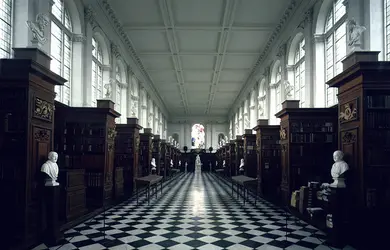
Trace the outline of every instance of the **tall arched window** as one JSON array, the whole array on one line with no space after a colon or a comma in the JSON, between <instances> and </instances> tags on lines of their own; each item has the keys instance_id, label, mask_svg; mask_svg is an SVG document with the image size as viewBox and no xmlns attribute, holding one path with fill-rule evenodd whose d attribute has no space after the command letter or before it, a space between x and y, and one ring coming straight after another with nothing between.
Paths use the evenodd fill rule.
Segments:
<instances>
[{"instance_id":1,"label":"tall arched window","mask_svg":"<svg viewBox=\"0 0 390 250\"><path fill-rule=\"evenodd\" d=\"M341 72L343 68L342 61L346 55L347 44L346 41L346 18L347 18L345 6L343 4L343 0L334 0L332 7L329 12L326 20L325 27L325 54L326 76L326 82ZM333 105L337 103L337 89L327 87L326 94L326 106L328 107Z\"/></svg>"},{"instance_id":2,"label":"tall arched window","mask_svg":"<svg viewBox=\"0 0 390 250\"><path fill-rule=\"evenodd\" d=\"M384 23L385 31L385 44L386 60L390 60L390 0L384 0L384 8L385 12L384 15L385 25Z\"/></svg>"},{"instance_id":3,"label":"tall arched window","mask_svg":"<svg viewBox=\"0 0 390 250\"><path fill-rule=\"evenodd\" d=\"M304 48L305 44L305 39L302 39L298 44L298 45L295 52L294 61L294 97L296 100L300 100L300 107L304 107L305 101L305 52Z\"/></svg>"},{"instance_id":4,"label":"tall arched window","mask_svg":"<svg viewBox=\"0 0 390 250\"><path fill-rule=\"evenodd\" d=\"M274 66L271 74L270 95L270 116L269 118L270 124L274 125L278 124L279 119L275 117L275 114L281 110L281 85L282 67L280 63L280 61L277 61Z\"/></svg>"},{"instance_id":5,"label":"tall arched window","mask_svg":"<svg viewBox=\"0 0 390 250\"><path fill-rule=\"evenodd\" d=\"M0 58L10 58L11 54L11 40L12 28L11 24L12 10L12 0L0 0L0 32Z\"/></svg>"},{"instance_id":6,"label":"tall arched window","mask_svg":"<svg viewBox=\"0 0 390 250\"><path fill-rule=\"evenodd\" d=\"M276 106L275 104L276 109L276 113L277 112L281 110L281 82L282 68L280 64L277 68L276 75L276 80L277 86L275 90L276 91L275 94L276 94L275 98Z\"/></svg>"},{"instance_id":7,"label":"tall arched window","mask_svg":"<svg viewBox=\"0 0 390 250\"><path fill-rule=\"evenodd\" d=\"M102 49L98 42L95 38L92 38L92 44L93 48L92 53L92 106L96 106L97 105L97 101L95 100L103 98L103 67L102 69L103 64Z\"/></svg>"},{"instance_id":8,"label":"tall arched window","mask_svg":"<svg viewBox=\"0 0 390 250\"><path fill-rule=\"evenodd\" d=\"M121 95L122 89L121 87L122 79L120 67L117 64L116 69L116 84L117 82L116 91L115 106L117 111L120 112L121 110Z\"/></svg>"},{"instance_id":9,"label":"tall arched window","mask_svg":"<svg viewBox=\"0 0 390 250\"><path fill-rule=\"evenodd\" d=\"M57 74L60 75L68 81L62 86L55 86L56 100L70 106L71 96L71 72L72 50L72 26L70 17L67 10L65 8L63 0L54 0L54 4L52 6L51 17L51 46L50 51L52 59L50 63L50 69Z\"/></svg>"}]
</instances>

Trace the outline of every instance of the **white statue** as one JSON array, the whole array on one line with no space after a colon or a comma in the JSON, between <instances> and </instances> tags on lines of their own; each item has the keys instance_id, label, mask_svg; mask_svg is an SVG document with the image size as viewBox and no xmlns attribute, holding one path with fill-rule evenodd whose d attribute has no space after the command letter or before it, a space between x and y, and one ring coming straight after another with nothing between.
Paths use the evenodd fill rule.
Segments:
<instances>
[{"instance_id":1,"label":"white statue","mask_svg":"<svg viewBox=\"0 0 390 250\"><path fill-rule=\"evenodd\" d=\"M343 160L344 155L342 151L338 150L334 152L333 157L333 158L335 162L332 167L331 171L331 175L334 181L330 185L330 187L342 188L346 188L344 174L349 168L348 164Z\"/></svg>"},{"instance_id":2,"label":"white statue","mask_svg":"<svg viewBox=\"0 0 390 250\"><path fill-rule=\"evenodd\" d=\"M153 174L153 171L155 174L156 170L156 163L155 158L152 158L151 162L152 170L151 168Z\"/></svg>"},{"instance_id":3,"label":"white statue","mask_svg":"<svg viewBox=\"0 0 390 250\"><path fill-rule=\"evenodd\" d=\"M250 122L247 116L246 116L244 120L245 126L246 129L250 128Z\"/></svg>"},{"instance_id":4,"label":"white statue","mask_svg":"<svg viewBox=\"0 0 390 250\"><path fill-rule=\"evenodd\" d=\"M178 165L180 168L181 164L181 160L179 160Z\"/></svg>"},{"instance_id":5,"label":"white statue","mask_svg":"<svg viewBox=\"0 0 390 250\"><path fill-rule=\"evenodd\" d=\"M173 161L171 158L170 163L170 167L173 168L173 164L174 166Z\"/></svg>"},{"instance_id":6,"label":"white statue","mask_svg":"<svg viewBox=\"0 0 390 250\"><path fill-rule=\"evenodd\" d=\"M244 171L244 159L241 159L240 163L239 170L240 173Z\"/></svg>"},{"instance_id":7,"label":"white statue","mask_svg":"<svg viewBox=\"0 0 390 250\"><path fill-rule=\"evenodd\" d=\"M196 156L195 167L195 172L200 172L201 170L201 164L202 166L201 160L199 155Z\"/></svg>"},{"instance_id":8,"label":"white statue","mask_svg":"<svg viewBox=\"0 0 390 250\"><path fill-rule=\"evenodd\" d=\"M108 83L104 85L105 90L106 88L105 98L107 98L107 99L111 97L111 85L112 84Z\"/></svg>"},{"instance_id":9,"label":"white statue","mask_svg":"<svg viewBox=\"0 0 390 250\"><path fill-rule=\"evenodd\" d=\"M366 29L364 26L359 26L355 20L354 19L350 19L347 23L348 37L348 45L352 47L353 46L360 45L360 38L362 34Z\"/></svg>"},{"instance_id":10,"label":"white statue","mask_svg":"<svg viewBox=\"0 0 390 250\"><path fill-rule=\"evenodd\" d=\"M50 19L47 14L46 14L41 13L36 16L36 21L28 21L26 22L31 31L33 36L32 43L37 46L40 47L46 43L48 38L47 38L45 34L45 30L46 26L50 23Z\"/></svg>"},{"instance_id":11,"label":"white statue","mask_svg":"<svg viewBox=\"0 0 390 250\"><path fill-rule=\"evenodd\" d=\"M217 168L218 164L218 161L216 161L215 165Z\"/></svg>"},{"instance_id":12,"label":"white statue","mask_svg":"<svg viewBox=\"0 0 390 250\"><path fill-rule=\"evenodd\" d=\"M189 163L185 162L185 173L187 173L187 170L188 164Z\"/></svg>"},{"instance_id":13,"label":"white statue","mask_svg":"<svg viewBox=\"0 0 390 250\"><path fill-rule=\"evenodd\" d=\"M56 163L58 159L58 155L56 152L52 151L48 153L48 160L43 164L41 168L41 172L47 174L47 178L45 180L45 186L59 186L59 184L57 181L59 171L57 163Z\"/></svg>"},{"instance_id":14,"label":"white statue","mask_svg":"<svg viewBox=\"0 0 390 250\"><path fill-rule=\"evenodd\" d=\"M294 88L290 83L290 82L286 80L284 81L285 93L285 99L289 99L293 97L292 96Z\"/></svg>"},{"instance_id":15,"label":"white statue","mask_svg":"<svg viewBox=\"0 0 390 250\"><path fill-rule=\"evenodd\" d=\"M223 160L223 168L225 168L225 160Z\"/></svg>"}]
</instances>

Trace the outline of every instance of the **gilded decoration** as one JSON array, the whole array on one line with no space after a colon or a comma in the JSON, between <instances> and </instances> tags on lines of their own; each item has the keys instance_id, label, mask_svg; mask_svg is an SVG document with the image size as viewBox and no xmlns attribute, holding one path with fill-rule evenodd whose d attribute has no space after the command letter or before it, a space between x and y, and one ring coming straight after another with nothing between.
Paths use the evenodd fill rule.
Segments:
<instances>
[{"instance_id":1,"label":"gilded decoration","mask_svg":"<svg viewBox=\"0 0 390 250\"><path fill-rule=\"evenodd\" d=\"M50 131L45 129L39 129L35 131L34 135L34 139L41 142L46 142L50 140Z\"/></svg>"},{"instance_id":2,"label":"gilded decoration","mask_svg":"<svg viewBox=\"0 0 390 250\"><path fill-rule=\"evenodd\" d=\"M342 123L348 122L352 121L357 120L357 100L356 100L340 105L340 110L339 121Z\"/></svg>"},{"instance_id":3,"label":"gilded decoration","mask_svg":"<svg viewBox=\"0 0 390 250\"><path fill-rule=\"evenodd\" d=\"M285 128L281 128L280 131L280 139L282 140L286 140L287 138L287 132Z\"/></svg>"},{"instance_id":4,"label":"gilded decoration","mask_svg":"<svg viewBox=\"0 0 390 250\"><path fill-rule=\"evenodd\" d=\"M109 138L107 139L114 140L117 134L117 131L115 130L115 126L114 128L108 128L107 136Z\"/></svg>"},{"instance_id":5,"label":"gilded decoration","mask_svg":"<svg viewBox=\"0 0 390 250\"><path fill-rule=\"evenodd\" d=\"M37 97L35 99L34 114L35 118L36 117L50 121L52 121L53 117L54 107L54 105Z\"/></svg>"}]
</instances>

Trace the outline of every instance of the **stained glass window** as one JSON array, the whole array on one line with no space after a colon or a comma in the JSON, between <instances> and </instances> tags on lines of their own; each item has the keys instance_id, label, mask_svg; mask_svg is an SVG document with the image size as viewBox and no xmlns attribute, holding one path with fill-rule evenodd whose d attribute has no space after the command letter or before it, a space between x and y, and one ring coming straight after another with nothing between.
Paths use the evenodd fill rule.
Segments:
<instances>
[{"instance_id":1,"label":"stained glass window","mask_svg":"<svg viewBox=\"0 0 390 250\"><path fill-rule=\"evenodd\" d=\"M327 17L325 27L325 52L326 78L326 82L338 74L342 72L342 61L346 55L347 44L346 39L346 8L343 4L343 0L334 0L333 5ZM326 106L328 107L337 104L337 88L329 88L327 85L326 94Z\"/></svg>"},{"instance_id":2,"label":"stained glass window","mask_svg":"<svg viewBox=\"0 0 390 250\"><path fill-rule=\"evenodd\" d=\"M51 30L51 45L50 51L52 59L50 63L50 69L55 73L61 76L67 80L63 86L55 86L56 100L70 106L71 94L71 72L72 50L72 27L70 17L64 5L63 0L54 0L54 3L52 7Z\"/></svg>"},{"instance_id":3,"label":"stained glass window","mask_svg":"<svg viewBox=\"0 0 390 250\"><path fill-rule=\"evenodd\" d=\"M192 148L195 149L204 149L205 147L205 133L204 126L201 124L196 124L192 126L191 138Z\"/></svg>"}]
</instances>

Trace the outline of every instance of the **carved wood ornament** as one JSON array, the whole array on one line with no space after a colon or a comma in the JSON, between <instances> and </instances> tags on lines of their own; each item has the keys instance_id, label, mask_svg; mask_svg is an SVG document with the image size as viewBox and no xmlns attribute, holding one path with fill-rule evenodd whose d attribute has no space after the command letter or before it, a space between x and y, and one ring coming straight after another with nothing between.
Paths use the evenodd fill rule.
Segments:
<instances>
[{"instance_id":1,"label":"carved wood ornament","mask_svg":"<svg viewBox=\"0 0 390 250\"><path fill-rule=\"evenodd\" d=\"M53 117L54 107L54 105L37 97L35 99L34 112L34 116L45 120L52 121Z\"/></svg>"},{"instance_id":2,"label":"carved wood ornament","mask_svg":"<svg viewBox=\"0 0 390 250\"><path fill-rule=\"evenodd\" d=\"M357 100L356 100L340 105L340 110L339 121L342 123L348 122L352 121L357 120Z\"/></svg>"},{"instance_id":3,"label":"carved wood ornament","mask_svg":"<svg viewBox=\"0 0 390 250\"><path fill-rule=\"evenodd\" d=\"M282 140L286 140L287 138L287 133L285 128L281 128L280 131L280 139Z\"/></svg>"}]
</instances>

